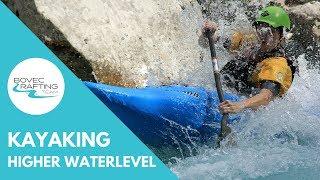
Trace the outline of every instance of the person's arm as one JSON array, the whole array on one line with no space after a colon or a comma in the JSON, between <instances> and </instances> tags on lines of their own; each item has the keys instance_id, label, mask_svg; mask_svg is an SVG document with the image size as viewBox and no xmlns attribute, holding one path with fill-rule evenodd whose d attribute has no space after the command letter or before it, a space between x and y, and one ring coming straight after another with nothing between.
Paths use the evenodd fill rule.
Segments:
<instances>
[{"instance_id":1,"label":"person's arm","mask_svg":"<svg viewBox=\"0 0 320 180\"><path fill-rule=\"evenodd\" d=\"M254 96L239 102L234 102L226 101L222 102L219 106L220 110L224 113L236 113L248 108L255 110L262 106L265 106L269 104L275 97L279 95L280 89L280 85L277 83L269 81L267 81L262 83L262 88L258 94Z\"/></svg>"},{"instance_id":2,"label":"person's arm","mask_svg":"<svg viewBox=\"0 0 320 180\"><path fill-rule=\"evenodd\" d=\"M268 89L261 89L260 93L250 98L246 99L241 102L243 104L243 108L248 108L256 110L257 109L262 106L265 106L269 104L270 102L274 97L272 91Z\"/></svg>"}]
</instances>

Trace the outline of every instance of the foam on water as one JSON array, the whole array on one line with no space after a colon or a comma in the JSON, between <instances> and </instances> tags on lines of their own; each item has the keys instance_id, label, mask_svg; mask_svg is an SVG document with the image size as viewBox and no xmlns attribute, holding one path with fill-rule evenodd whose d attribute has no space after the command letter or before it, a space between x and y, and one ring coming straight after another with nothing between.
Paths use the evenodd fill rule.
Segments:
<instances>
[{"instance_id":1,"label":"foam on water","mask_svg":"<svg viewBox=\"0 0 320 180\"><path fill-rule=\"evenodd\" d=\"M172 164L168 164L173 172L174 172L182 179L246 179L251 178L268 179L273 178L282 179L286 178L295 179L318 179L320 175L320 107L319 103L320 99L320 82L318 82L320 75L318 70L307 68L307 63L303 54L298 59L300 71L299 76L295 76L294 81L288 93L283 98L274 100L268 107L262 108L255 112L249 111L245 112L243 120L233 126L237 143L237 147L215 149L204 147L199 147L199 155L176 160L179 162ZM224 64L231 58L222 47L221 41L233 32L244 28L250 26L250 22L245 14L245 8L240 1L221 2L217 1L209 5L212 10L210 13L211 19L219 23L219 31L217 32L222 39L217 43L217 52L220 62L220 66ZM228 13L235 14L231 24ZM263 1L264 4L269 1ZM253 4L257 2L253 0Z\"/></svg>"},{"instance_id":2,"label":"foam on water","mask_svg":"<svg viewBox=\"0 0 320 180\"><path fill-rule=\"evenodd\" d=\"M200 155L180 160L177 164L171 165L171 169L182 179L218 179L216 178L240 179L250 177L250 178L275 177L282 178L289 177L298 178L307 177L315 180L320 174L319 170L320 168L320 127L319 104L320 91L319 93L320 83L316 81L320 79L320 75L317 70L310 70L306 68L306 63L303 55L299 57L300 75L296 77L290 90L284 98L275 100L270 106L261 109L255 112L246 112L244 120L235 125L237 146L232 148L224 148L218 149L202 148Z\"/></svg>"}]
</instances>

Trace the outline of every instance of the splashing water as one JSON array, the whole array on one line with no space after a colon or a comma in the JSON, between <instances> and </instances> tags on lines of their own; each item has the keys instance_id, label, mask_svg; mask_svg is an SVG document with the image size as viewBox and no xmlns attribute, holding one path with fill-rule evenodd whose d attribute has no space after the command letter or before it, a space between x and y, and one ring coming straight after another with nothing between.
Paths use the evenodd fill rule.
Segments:
<instances>
[{"instance_id":1,"label":"splashing water","mask_svg":"<svg viewBox=\"0 0 320 180\"><path fill-rule=\"evenodd\" d=\"M177 163L172 164L168 164L172 171L177 174L180 179L246 179L250 178L267 179L318 179L320 175L320 107L319 103L320 99L320 83L316 81L320 79L320 75L318 70L307 68L307 63L304 55L300 55L298 59L300 71L298 76L296 76L292 85L288 93L283 98L274 100L270 105L255 112L245 112L243 120L234 125L235 135L237 143L237 147L215 149L204 147L198 147L198 155L182 159L177 159ZM240 1L233 1L225 3L216 2L207 6L214 10L210 13L210 17L219 24L219 29L218 34L222 40L233 32L251 26L250 22L245 14L245 9L243 5ZM231 58L222 47L220 41L217 45L217 53L218 57L225 57L219 62L222 66ZM236 14L231 17L232 24L230 21L230 14Z\"/></svg>"},{"instance_id":2,"label":"splashing water","mask_svg":"<svg viewBox=\"0 0 320 180\"><path fill-rule=\"evenodd\" d=\"M318 105L320 94L318 90L320 86L315 80L320 78L320 74L315 70L307 70L304 56L299 56L300 76L296 77L290 90L284 98L276 100L267 107L255 112L249 112L245 113L245 119L235 126L236 131L237 146L233 148L222 148L217 150L206 148L202 148L200 155L184 159L173 165L170 165L172 170L182 179L223 179L262 178L288 178L299 179L303 178L316 179L320 176L320 134L319 105Z\"/></svg>"}]
</instances>

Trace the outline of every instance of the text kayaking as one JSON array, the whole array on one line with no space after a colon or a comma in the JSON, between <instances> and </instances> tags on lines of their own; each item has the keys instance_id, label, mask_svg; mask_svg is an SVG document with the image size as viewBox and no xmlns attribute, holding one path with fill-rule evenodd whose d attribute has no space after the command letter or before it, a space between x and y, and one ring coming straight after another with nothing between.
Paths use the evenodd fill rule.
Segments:
<instances>
[{"instance_id":1,"label":"text kayaking","mask_svg":"<svg viewBox=\"0 0 320 180\"><path fill-rule=\"evenodd\" d=\"M98 132L100 133L92 132L89 133L85 132L60 132L62 133L54 132L51 133L47 132L33 132L35 133L27 132L23 133L19 132L8 132L8 148L17 147L19 148L24 147L80 147L106 147L110 145L111 141L109 137L109 133L105 132Z\"/></svg>"},{"instance_id":2,"label":"text kayaking","mask_svg":"<svg viewBox=\"0 0 320 180\"><path fill-rule=\"evenodd\" d=\"M139 156L132 156L128 155L124 156L115 156L105 155L101 156L97 155L93 156L79 156L79 154L67 156L58 156L38 155L36 156L27 154L29 155L9 155L7 163L9 168L30 168L34 167L53 168L65 167L78 168L102 168L100 167L109 168L151 168L156 167L151 156L147 156L143 155ZM36 132L8 132L8 149L15 149L13 152L17 153L17 150L25 148L33 148L31 149L42 148L106 148L112 143L108 132ZM27 151L23 150L20 152L26 152L31 153L30 149ZM43 150L35 152L41 152Z\"/></svg>"}]
</instances>

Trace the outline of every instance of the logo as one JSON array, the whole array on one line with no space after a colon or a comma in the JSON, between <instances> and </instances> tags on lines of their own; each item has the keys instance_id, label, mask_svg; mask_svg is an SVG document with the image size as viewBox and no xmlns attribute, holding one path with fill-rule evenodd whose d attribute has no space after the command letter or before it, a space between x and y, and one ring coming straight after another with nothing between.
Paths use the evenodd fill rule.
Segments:
<instances>
[{"instance_id":1,"label":"logo","mask_svg":"<svg viewBox=\"0 0 320 180\"><path fill-rule=\"evenodd\" d=\"M32 115L41 115L47 113L51 111L59 104L62 99L64 92L65 86L63 77L60 71L54 64L49 61L45 59L39 58L30 58L32 59L27 59L21 62L12 70L10 75L8 81L7 87L9 96L14 105L20 110L25 113Z\"/></svg>"},{"instance_id":2,"label":"logo","mask_svg":"<svg viewBox=\"0 0 320 180\"><path fill-rule=\"evenodd\" d=\"M268 11L263 11L265 12L261 13L261 16L264 17L269 16L270 15Z\"/></svg>"}]
</instances>

